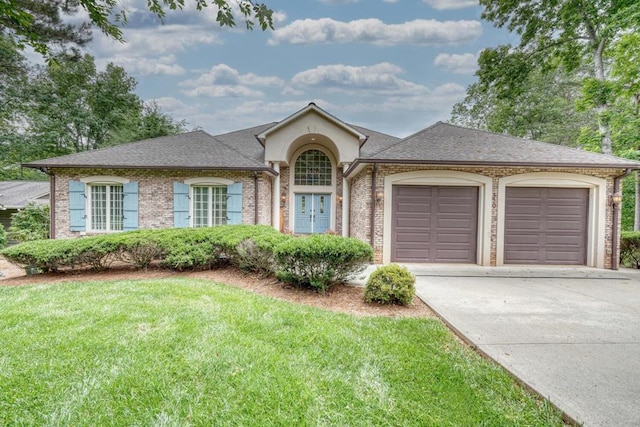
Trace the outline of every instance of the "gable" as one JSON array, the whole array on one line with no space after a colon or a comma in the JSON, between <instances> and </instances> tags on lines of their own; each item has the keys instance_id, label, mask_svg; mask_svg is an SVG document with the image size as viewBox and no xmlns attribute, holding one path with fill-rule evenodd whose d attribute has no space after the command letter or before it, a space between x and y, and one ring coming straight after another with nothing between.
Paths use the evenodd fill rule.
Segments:
<instances>
[{"instance_id":1,"label":"gable","mask_svg":"<svg viewBox=\"0 0 640 427\"><path fill-rule=\"evenodd\" d=\"M304 145L313 144L320 144L331 150L339 164L351 163L359 156L361 144L366 140L366 136L354 128L328 114L313 104L309 106L279 123L273 127L258 135L258 139L264 144L265 152L265 161L279 162L286 164L294 152Z\"/></svg>"}]
</instances>

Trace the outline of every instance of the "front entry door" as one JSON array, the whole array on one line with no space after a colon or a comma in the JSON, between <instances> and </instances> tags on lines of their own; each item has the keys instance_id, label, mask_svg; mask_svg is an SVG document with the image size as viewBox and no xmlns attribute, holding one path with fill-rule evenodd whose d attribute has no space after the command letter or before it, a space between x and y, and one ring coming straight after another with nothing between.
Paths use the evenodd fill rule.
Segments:
<instances>
[{"instance_id":1,"label":"front entry door","mask_svg":"<svg viewBox=\"0 0 640 427\"><path fill-rule=\"evenodd\" d=\"M321 194L305 193L295 195L295 211L294 232L302 234L317 233L323 233L330 229L330 215L331 209L330 202L331 198L329 194Z\"/></svg>"}]
</instances>

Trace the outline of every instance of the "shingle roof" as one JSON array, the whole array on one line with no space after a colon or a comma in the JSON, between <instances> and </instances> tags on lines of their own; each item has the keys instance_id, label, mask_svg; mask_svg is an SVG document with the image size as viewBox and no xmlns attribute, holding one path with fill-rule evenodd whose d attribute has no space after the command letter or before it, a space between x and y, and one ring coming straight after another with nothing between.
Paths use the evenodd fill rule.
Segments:
<instances>
[{"instance_id":1,"label":"shingle roof","mask_svg":"<svg viewBox=\"0 0 640 427\"><path fill-rule=\"evenodd\" d=\"M439 122L400 141L395 144L368 157L362 156L358 161L359 163L376 162L404 162L441 164L464 164L511 165L593 167L605 167L640 168L640 162L553 144L529 140Z\"/></svg>"},{"instance_id":2,"label":"shingle roof","mask_svg":"<svg viewBox=\"0 0 640 427\"><path fill-rule=\"evenodd\" d=\"M199 130L182 134L161 137L90 151L42 160L28 163L23 166L30 167L109 167L132 168L178 169L233 169L256 170L272 170L243 150L244 146L231 145L203 131Z\"/></svg>"},{"instance_id":3,"label":"shingle roof","mask_svg":"<svg viewBox=\"0 0 640 427\"><path fill-rule=\"evenodd\" d=\"M48 195L50 191L50 183L47 181L35 182L37 181L4 181L0 183L0 204L3 208L16 209L22 208L31 202L36 202L36 199Z\"/></svg>"},{"instance_id":4,"label":"shingle roof","mask_svg":"<svg viewBox=\"0 0 640 427\"><path fill-rule=\"evenodd\" d=\"M368 137L368 138L361 148L361 157L369 157L380 151L393 145L402 139L393 136L378 132L355 125L350 125Z\"/></svg>"}]
</instances>

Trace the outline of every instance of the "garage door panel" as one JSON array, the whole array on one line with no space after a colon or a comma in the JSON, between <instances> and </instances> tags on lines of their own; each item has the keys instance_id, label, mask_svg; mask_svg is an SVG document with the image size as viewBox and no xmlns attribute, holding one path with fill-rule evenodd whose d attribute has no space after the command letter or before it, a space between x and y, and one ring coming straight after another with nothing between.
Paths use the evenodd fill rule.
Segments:
<instances>
[{"instance_id":1,"label":"garage door panel","mask_svg":"<svg viewBox=\"0 0 640 427\"><path fill-rule=\"evenodd\" d=\"M445 219L438 219L437 224L437 230L446 229L460 229L467 230L473 226L473 220L469 218L458 219L452 218Z\"/></svg>"},{"instance_id":2,"label":"garage door panel","mask_svg":"<svg viewBox=\"0 0 640 427\"><path fill-rule=\"evenodd\" d=\"M395 221L395 225L396 229L401 230L430 229L431 219L429 218L397 218Z\"/></svg>"},{"instance_id":3,"label":"garage door panel","mask_svg":"<svg viewBox=\"0 0 640 427\"><path fill-rule=\"evenodd\" d=\"M587 230L589 189L580 188L535 188L507 187L506 192L504 246L504 262L508 263L570 265L586 265Z\"/></svg>"},{"instance_id":4,"label":"garage door panel","mask_svg":"<svg viewBox=\"0 0 640 427\"><path fill-rule=\"evenodd\" d=\"M477 187L419 186L393 186L392 197L392 219L391 254L392 261L407 262L476 262L477 216L477 205L478 191Z\"/></svg>"},{"instance_id":5,"label":"garage door panel","mask_svg":"<svg viewBox=\"0 0 640 427\"><path fill-rule=\"evenodd\" d=\"M420 242L430 241L432 235L428 232L407 232L403 233L397 233L397 240L399 243Z\"/></svg>"},{"instance_id":6,"label":"garage door panel","mask_svg":"<svg viewBox=\"0 0 640 427\"><path fill-rule=\"evenodd\" d=\"M465 233L438 233L437 238L437 242L440 243L463 244L470 244L475 239L471 239L469 235Z\"/></svg>"},{"instance_id":7,"label":"garage door panel","mask_svg":"<svg viewBox=\"0 0 640 427\"><path fill-rule=\"evenodd\" d=\"M449 249L451 250L438 250L436 256L437 262L446 263L467 263L469 262L467 257L463 255L463 251L461 250Z\"/></svg>"}]
</instances>

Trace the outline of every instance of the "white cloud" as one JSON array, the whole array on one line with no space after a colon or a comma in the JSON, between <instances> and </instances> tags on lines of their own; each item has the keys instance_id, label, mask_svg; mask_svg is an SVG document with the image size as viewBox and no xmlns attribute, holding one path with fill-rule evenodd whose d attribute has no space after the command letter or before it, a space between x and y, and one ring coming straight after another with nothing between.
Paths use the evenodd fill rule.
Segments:
<instances>
[{"instance_id":1,"label":"white cloud","mask_svg":"<svg viewBox=\"0 0 640 427\"><path fill-rule=\"evenodd\" d=\"M252 88L253 87L280 87L284 85L284 81L278 77L266 76L260 76L253 73L242 74L237 70L225 64L219 64L214 66L208 71L193 79L186 80L178 84L180 87L191 88L184 93L191 96L225 97L246 97L253 98L265 96L263 92Z\"/></svg>"},{"instance_id":2,"label":"white cloud","mask_svg":"<svg viewBox=\"0 0 640 427\"><path fill-rule=\"evenodd\" d=\"M479 4L478 0L423 0L423 2L429 5L433 8L439 10L460 9L469 7L478 6Z\"/></svg>"},{"instance_id":3,"label":"white cloud","mask_svg":"<svg viewBox=\"0 0 640 427\"><path fill-rule=\"evenodd\" d=\"M378 19L364 19L347 22L337 21L330 18L297 20L288 25L274 31L268 44L275 45L282 43L291 44L352 43L356 42L387 46L402 44L435 45L459 43L473 41L482 34L481 22L464 20L456 21L416 20L398 24L386 24Z\"/></svg>"},{"instance_id":4,"label":"white cloud","mask_svg":"<svg viewBox=\"0 0 640 427\"><path fill-rule=\"evenodd\" d=\"M437 55L434 61L434 65L457 74L473 74L477 68L477 62L478 56L470 53L459 55L461 54L450 54L442 53Z\"/></svg>"},{"instance_id":5,"label":"white cloud","mask_svg":"<svg viewBox=\"0 0 640 427\"><path fill-rule=\"evenodd\" d=\"M153 58L123 56L119 56L111 58L107 61L102 59L97 61L100 66L102 62L112 62L116 65L123 67L129 74L144 76L149 75L181 75L185 73L185 69L177 63L175 56L170 55Z\"/></svg>"},{"instance_id":6,"label":"white cloud","mask_svg":"<svg viewBox=\"0 0 640 427\"><path fill-rule=\"evenodd\" d=\"M320 66L296 74L291 80L291 84L295 89L316 88L322 88L329 91L339 91L343 93L359 94L364 96L379 94L387 95L392 94L410 94L426 90L423 86L404 80L397 76L404 71L399 67L389 63L382 63L371 66L350 66L341 64Z\"/></svg>"}]
</instances>

